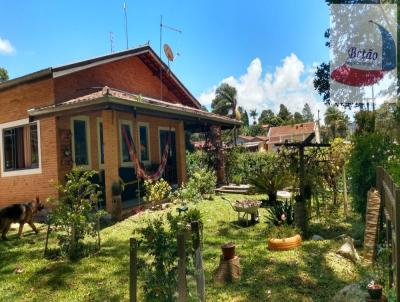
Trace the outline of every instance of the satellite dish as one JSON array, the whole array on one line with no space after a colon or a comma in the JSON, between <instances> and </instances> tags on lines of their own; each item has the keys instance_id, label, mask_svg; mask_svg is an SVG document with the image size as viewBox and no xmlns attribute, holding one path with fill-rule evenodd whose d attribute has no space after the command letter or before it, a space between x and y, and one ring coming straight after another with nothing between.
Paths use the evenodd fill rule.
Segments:
<instances>
[{"instance_id":1,"label":"satellite dish","mask_svg":"<svg viewBox=\"0 0 400 302\"><path fill-rule=\"evenodd\" d=\"M163 49L164 47L164 52L166 56L169 59L167 60L172 62L174 59L174 55L172 51L172 50L168 44L164 44Z\"/></svg>"}]
</instances>

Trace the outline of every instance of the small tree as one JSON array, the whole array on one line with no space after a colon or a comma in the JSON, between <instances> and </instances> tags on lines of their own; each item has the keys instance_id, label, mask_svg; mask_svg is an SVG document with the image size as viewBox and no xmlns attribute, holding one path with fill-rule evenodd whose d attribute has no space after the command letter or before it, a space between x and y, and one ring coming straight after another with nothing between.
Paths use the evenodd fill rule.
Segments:
<instances>
[{"instance_id":1,"label":"small tree","mask_svg":"<svg viewBox=\"0 0 400 302\"><path fill-rule=\"evenodd\" d=\"M8 80L9 78L9 77L8 73L6 69L2 67L0 67L0 83Z\"/></svg>"},{"instance_id":2,"label":"small tree","mask_svg":"<svg viewBox=\"0 0 400 302\"><path fill-rule=\"evenodd\" d=\"M83 171L76 168L66 175L66 180L65 184L57 184L56 187L59 191L60 195L59 200L52 200L55 204L55 208L51 214L50 219L51 223L56 227L57 235L61 252L66 255L71 259L75 259L85 254L85 245L84 241L85 237L90 236L95 237L98 233L98 228L99 218L105 213L98 210L98 199L101 194L99 185L93 183L92 179L97 172L95 171Z\"/></svg>"}]
</instances>

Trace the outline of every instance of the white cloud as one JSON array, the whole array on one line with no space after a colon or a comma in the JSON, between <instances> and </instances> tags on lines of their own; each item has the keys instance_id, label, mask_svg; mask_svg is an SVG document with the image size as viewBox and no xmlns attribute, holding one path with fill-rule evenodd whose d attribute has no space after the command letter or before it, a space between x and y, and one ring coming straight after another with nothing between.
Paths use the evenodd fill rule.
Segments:
<instances>
[{"instance_id":1,"label":"white cloud","mask_svg":"<svg viewBox=\"0 0 400 302\"><path fill-rule=\"evenodd\" d=\"M15 49L14 47L9 40L5 39L4 39L0 37L0 54L2 54L6 55L15 53Z\"/></svg>"},{"instance_id":2,"label":"white cloud","mask_svg":"<svg viewBox=\"0 0 400 302\"><path fill-rule=\"evenodd\" d=\"M304 63L293 53L282 60L282 66L277 66L273 73L266 72L263 78L262 62L259 58L255 58L248 67L246 73L237 78L233 76L228 77L222 80L219 84L212 87L198 96L198 100L204 105L209 106L214 98L216 88L222 83L227 83L235 87L238 93L238 104L248 110L256 108L259 113L264 109L271 109L275 112L278 112L280 103L286 105L291 112L301 111L305 103L309 103L316 118L318 109L321 111L320 116L322 117L325 110L325 106L315 91L313 85L314 72L317 65L316 63L306 68Z\"/></svg>"}]
</instances>

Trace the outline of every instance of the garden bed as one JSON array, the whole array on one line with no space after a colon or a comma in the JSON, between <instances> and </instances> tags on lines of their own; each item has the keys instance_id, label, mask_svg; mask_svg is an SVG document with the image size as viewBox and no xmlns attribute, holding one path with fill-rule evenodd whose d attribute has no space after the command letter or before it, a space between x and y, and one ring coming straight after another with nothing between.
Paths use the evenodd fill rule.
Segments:
<instances>
[{"instance_id":1,"label":"garden bed","mask_svg":"<svg viewBox=\"0 0 400 302\"><path fill-rule=\"evenodd\" d=\"M203 254L206 279L207 301L329 301L334 294L346 285L360 279L359 268L347 260L339 258L334 254L340 244L333 238L352 229L352 224L334 220L320 224L311 222L310 229L328 239L323 241L303 241L302 246L294 250L276 253L268 251L266 240L266 223L261 223L246 227L241 227L234 223L236 214L226 201L217 196L214 201L206 200L197 204L203 215L204 229ZM45 225L40 226L41 233L36 237L27 226L22 240L17 240L15 228L10 234L10 242L0 242L0 255L7 255L0 257L0 295L4 301L128 301L129 251L129 240L133 231L143 225L146 218L162 215L167 211L176 212L175 207L164 211L160 211L134 216L101 231L102 239L102 249L97 254L76 262L72 262L42 259L45 235ZM234 242L236 246L236 253L239 257L242 270L241 279L233 284L221 287L214 284L213 275L219 263L221 252L221 245L227 242ZM264 217L266 209L261 208L259 217ZM51 238L50 243L55 245L55 238ZM15 268L19 268L23 271L17 274ZM229 196L232 200L238 196Z\"/></svg>"}]
</instances>

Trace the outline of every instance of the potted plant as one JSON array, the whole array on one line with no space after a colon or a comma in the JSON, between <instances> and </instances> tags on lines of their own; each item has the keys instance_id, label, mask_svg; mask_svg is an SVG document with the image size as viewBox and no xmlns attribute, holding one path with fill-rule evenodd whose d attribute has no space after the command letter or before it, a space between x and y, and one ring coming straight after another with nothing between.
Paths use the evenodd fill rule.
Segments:
<instances>
[{"instance_id":1,"label":"potted plant","mask_svg":"<svg viewBox=\"0 0 400 302\"><path fill-rule=\"evenodd\" d=\"M302 239L298 229L286 224L280 226L276 226L271 229L269 233L268 245L268 249L274 251L281 251L293 249L301 246Z\"/></svg>"},{"instance_id":2,"label":"potted plant","mask_svg":"<svg viewBox=\"0 0 400 302\"><path fill-rule=\"evenodd\" d=\"M383 286L378 283L377 283L373 280L367 285L367 289L371 299L380 300L382 296L382 292Z\"/></svg>"},{"instance_id":3,"label":"potted plant","mask_svg":"<svg viewBox=\"0 0 400 302\"><path fill-rule=\"evenodd\" d=\"M234 258L235 256L235 244L231 242L227 243L226 243L221 246L222 251L224 260L230 260Z\"/></svg>"},{"instance_id":4,"label":"potted plant","mask_svg":"<svg viewBox=\"0 0 400 302\"><path fill-rule=\"evenodd\" d=\"M111 186L112 200L112 219L115 221L120 221L122 218L122 201L121 194L124 189L123 184L120 182L114 181Z\"/></svg>"}]
</instances>

